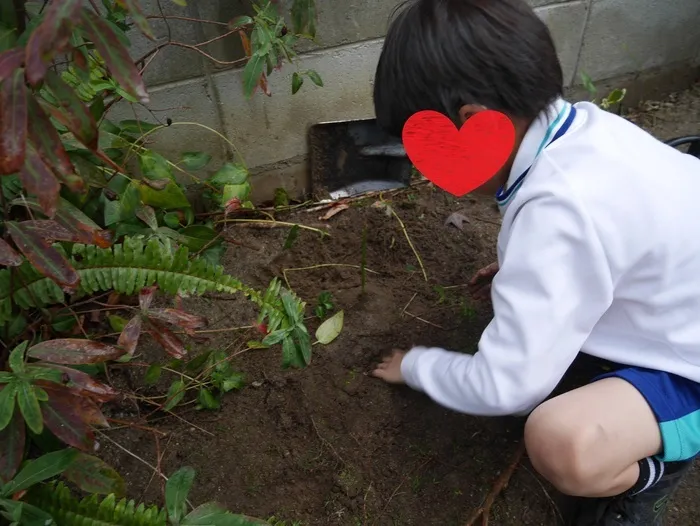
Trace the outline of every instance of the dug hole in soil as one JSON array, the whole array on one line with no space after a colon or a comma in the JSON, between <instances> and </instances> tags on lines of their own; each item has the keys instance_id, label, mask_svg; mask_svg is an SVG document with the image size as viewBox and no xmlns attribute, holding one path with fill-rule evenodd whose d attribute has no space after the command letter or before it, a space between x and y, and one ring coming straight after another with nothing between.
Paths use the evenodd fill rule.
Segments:
<instances>
[{"instance_id":1,"label":"dug hole in soil","mask_svg":"<svg viewBox=\"0 0 700 526\"><path fill-rule=\"evenodd\" d=\"M230 246L224 260L225 270L251 285L264 288L272 277L287 278L293 290L309 304L309 316L321 291L331 292L336 309L346 312L342 334L328 346L315 346L311 365L303 370L282 371L280 349L253 350L240 355L232 363L246 375L247 387L224 397L221 411L194 411L192 405L174 409L176 414L151 424L167 434L156 443L151 433L132 428L108 430L99 453L126 478L129 497L162 504L162 483L144 461L156 467L161 450L161 469L166 475L187 464L198 472L190 499L195 505L215 499L233 511L263 518L272 516L306 525L461 525L482 503L498 473L505 468L521 437L522 421L510 418L476 418L448 411L408 388L388 386L368 374L385 352L424 343L472 353L492 314L490 304L473 302L464 286L476 270L493 261L500 217L491 199L455 199L427 184L388 198L422 260L428 277L426 283L414 253L397 219L372 205L377 198L360 201L326 222L318 219L324 212L297 212L278 219L329 229L329 238L302 229L291 249L283 249L289 229L231 228L237 240L247 246ZM499 526L557 524L556 494L524 460L491 512L490 523ZM629 117L661 139L700 133L700 85L661 103L648 103ZM250 325L256 312L242 297L224 301L201 297L185 301L187 310L209 317L212 330ZM670 509L668 524L683 526L698 523L700 472L690 475ZM227 349L234 352L257 335L245 331L208 332L210 340L192 350ZM363 228L366 229L366 292L361 294L360 265ZM467 217L462 230L444 223L454 211ZM129 404L117 409L125 420L140 416ZM310 332L315 331L319 320L308 319ZM130 381L139 388L138 376Z\"/></svg>"}]
</instances>

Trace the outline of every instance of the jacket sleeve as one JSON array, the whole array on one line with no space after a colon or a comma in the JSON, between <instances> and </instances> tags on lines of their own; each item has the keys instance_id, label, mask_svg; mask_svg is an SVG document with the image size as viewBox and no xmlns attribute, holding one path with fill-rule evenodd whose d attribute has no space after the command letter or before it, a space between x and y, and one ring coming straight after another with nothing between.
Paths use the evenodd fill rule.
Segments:
<instances>
[{"instance_id":1,"label":"jacket sleeve","mask_svg":"<svg viewBox=\"0 0 700 526\"><path fill-rule=\"evenodd\" d=\"M519 208L511 225L499 270L492 284L494 317L483 333L474 356L435 348L418 347L411 350L402 361L402 373L408 385L427 394L438 403L451 409L469 414L494 416L529 412L552 392L584 344L593 328L612 302L613 285L608 263L593 222L572 202L548 194L531 200Z\"/></svg>"}]
</instances>

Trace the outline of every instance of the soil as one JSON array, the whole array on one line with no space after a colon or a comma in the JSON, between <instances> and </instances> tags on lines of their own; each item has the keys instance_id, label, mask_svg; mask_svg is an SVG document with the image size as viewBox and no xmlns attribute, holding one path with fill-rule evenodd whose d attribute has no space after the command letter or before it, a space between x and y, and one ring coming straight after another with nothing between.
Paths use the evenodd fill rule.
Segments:
<instances>
[{"instance_id":1,"label":"soil","mask_svg":"<svg viewBox=\"0 0 700 526\"><path fill-rule=\"evenodd\" d=\"M156 442L152 433L134 428L109 430L101 441L101 455L126 477L130 497L162 503L162 487L151 466L159 464L166 475L187 464L198 471L190 500L196 504L215 499L233 510L263 518L275 517L308 525L462 525L483 500L496 476L506 467L521 438L522 420L510 418L477 418L450 412L410 389L391 387L367 376L373 365L390 349L426 343L472 353L491 315L490 304L471 301L464 286L475 271L494 260L499 215L491 200L472 198L456 199L426 184L389 199L405 226L373 205L376 199L361 200L326 222L318 219L323 212L290 214L285 220L329 230L329 238L303 229L291 249L283 248L289 229L236 228L231 232L247 246L231 246L225 257L226 270L252 285L264 288L272 277L287 278L293 290L313 307L320 292L329 291L337 308L345 311L345 326L339 338L327 346L315 346L312 364L304 370L282 370L279 349L248 351L232 361L246 375L246 387L225 397L220 411L197 411L186 405L150 424L167 434ZM556 525L558 496L524 460L492 510L491 524L501 526ZM206 315L211 322L210 340L192 350L225 349L235 352L256 335L250 330L222 330L250 324L256 312L241 298L222 300L202 298L185 301L188 311ZM700 132L700 85L660 103L652 103L629 116L661 139ZM671 507L668 523L680 526L698 524L700 471L690 475ZM366 229L366 290L362 295L360 271L362 230ZM588 376L591 364L580 362L570 377L569 386ZM444 222L455 211L468 217L461 230ZM117 413L124 419L139 416L127 403ZM422 260L428 279L426 283L406 232ZM116 382L125 374L123 368L111 373ZM309 318L311 332L320 322Z\"/></svg>"}]
</instances>

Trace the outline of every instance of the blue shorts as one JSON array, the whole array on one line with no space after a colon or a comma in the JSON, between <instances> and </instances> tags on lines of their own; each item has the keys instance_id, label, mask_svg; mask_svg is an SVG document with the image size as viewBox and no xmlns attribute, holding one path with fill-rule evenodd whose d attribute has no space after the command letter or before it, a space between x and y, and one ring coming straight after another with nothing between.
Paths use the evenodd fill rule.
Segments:
<instances>
[{"instance_id":1,"label":"blue shorts","mask_svg":"<svg viewBox=\"0 0 700 526\"><path fill-rule=\"evenodd\" d=\"M700 451L700 384L679 376L664 372L634 367L626 367L597 377L596 380L612 377L617 377L625 380L634 386L645 398L658 420L662 438L663 449L658 458L666 462L682 461L694 458Z\"/></svg>"}]
</instances>

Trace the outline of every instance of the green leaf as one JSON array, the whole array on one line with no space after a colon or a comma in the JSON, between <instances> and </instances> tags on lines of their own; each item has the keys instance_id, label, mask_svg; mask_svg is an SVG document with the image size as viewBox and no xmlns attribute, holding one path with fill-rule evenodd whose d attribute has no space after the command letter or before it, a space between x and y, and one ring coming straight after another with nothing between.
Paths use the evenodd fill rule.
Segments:
<instances>
[{"instance_id":1,"label":"green leaf","mask_svg":"<svg viewBox=\"0 0 700 526\"><path fill-rule=\"evenodd\" d=\"M612 105L620 103L624 98L626 94L626 89L616 89L611 92L607 98L608 105Z\"/></svg>"},{"instance_id":2,"label":"green leaf","mask_svg":"<svg viewBox=\"0 0 700 526\"><path fill-rule=\"evenodd\" d=\"M163 190L156 190L144 183L136 182L142 203L156 208L165 210L190 207L190 204L182 188L172 180Z\"/></svg>"},{"instance_id":3,"label":"green leaf","mask_svg":"<svg viewBox=\"0 0 700 526\"><path fill-rule=\"evenodd\" d=\"M65 471L63 475L66 479L74 484L79 488L87 493L105 495L114 494L118 497L123 497L125 494L125 482L116 470L99 458L84 453L80 453L71 465Z\"/></svg>"},{"instance_id":4,"label":"green leaf","mask_svg":"<svg viewBox=\"0 0 700 526\"><path fill-rule=\"evenodd\" d=\"M249 16L243 15L245 16L240 16L228 22L228 26L230 30L233 30L241 28L244 26L249 25L254 23L254 19Z\"/></svg>"},{"instance_id":5,"label":"green leaf","mask_svg":"<svg viewBox=\"0 0 700 526\"><path fill-rule=\"evenodd\" d=\"M6 429L12 420L15 410L15 402L17 391L17 382L15 381L1 387L3 388L0 391L0 430Z\"/></svg>"},{"instance_id":6,"label":"green leaf","mask_svg":"<svg viewBox=\"0 0 700 526\"><path fill-rule=\"evenodd\" d=\"M30 383L26 381L19 381L17 384L17 403L26 423L30 430L36 434L40 434L43 430L43 420L38 399Z\"/></svg>"},{"instance_id":7,"label":"green leaf","mask_svg":"<svg viewBox=\"0 0 700 526\"><path fill-rule=\"evenodd\" d=\"M291 331L291 329L279 329L269 334L263 339L262 344L267 347L269 347L277 344L284 340Z\"/></svg>"},{"instance_id":8,"label":"green leaf","mask_svg":"<svg viewBox=\"0 0 700 526\"><path fill-rule=\"evenodd\" d=\"M302 87L304 82L304 78L297 72L293 72L292 83L292 94L296 94L301 88Z\"/></svg>"},{"instance_id":9,"label":"green leaf","mask_svg":"<svg viewBox=\"0 0 700 526\"><path fill-rule=\"evenodd\" d=\"M247 182L245 183L236 185L230 184L224 186L222 194L222 204L226 204L233 199L237 199L241 201L241 203L247 201L252 191L251 184Z\"/></svg>"},{"instance_id":10,"label":"green leaf","mask_svg":"<svg viewBox=\"0 0 700 526\"><path fill-rule=\"evenodd\" d=\"M186 386L182 380L175 380L171 385L167 393L167 403L163 406L164 411L170 411L174 408L181 402L184 397Z\"/></svg>"},{"instance_id":11,"label":"green leaf","mask_svg":"<svg viewBox=\"0 0 700 526\"><path fill-rule=\"evenodd\" d=\"M186 169L194 171L199 170L203 168L211 161L212 157L210 154L203 152L183 152L180 162Z\"/></svg>"},{"instance_id":12,"label":"green leaf","mask_svg":"<svg viewBox=\"0 0 700 526\"><path fill-rule=\"evenodd\" d=\"M230 163L226 163L209 179L209 183L214 186L221 187L228 185L242 185L248 181L249 174L245 167L239 164Z\"/></svg>"},{"instance_id":13,"label":"green leaf","mask_svg":"<svg viewBox=\"0 0 700 526\"><path fill-rule=\"evenodd\" d=\"M24 468L17 474L13 480L2 488L2 494L8 496L28 488L38 483L56 476L62 473L75 461L78 456L78 451L71 449L66 449L46 454L34 460L27 462Z\"/></svg>"},{"instance_id":14,"label":"green leaf","mask_svg":"<svg viewBox=\"0 0 700 526\"><path fill-rule=\"evenodd\" d=\"M25 354L29 341L23 341L10 353L9 360L9 364L11 369L14 373L19 374L25 372Z\"/></svg>"},{"instance_id":15,"label":"green leaf","mask_svg":"<svg viewBox=\"0 0 700 526\"><path fill-rule=\"evenodd\" d=\"M148 179L155 180L170 178L174 181L175 179L173 175L172 170L167 160L161 155L148 149L147 151L139 154L139 164L142 175Z\"/></svg>"},{"instance_id":16,"label":"green leaf","mask_svg":"<svg viewBox=\"0 0 700 526\"><path fill-rule=\"evenodd\" d=\"M590 76L586 72L581 72L580 75L581 80L584 87L587 90L591 96L595 96L597 89L592 80Z\"/></svg>"},{"instance_id":17,"label":"green leaf","mask_svg":"<svg viewBox=\"0 0 700 526\"><path fill-rule=\"evenodd\" d=\"M4 429L0 431L0 443L2 446L0 449L0 485L8 483L14 476L19 468L24 457L26 438L26 426L20 414L15 412L9 424ZM2 408L0 405L0 412Z\"/></svg>"},{"instance_id":18,"label":"green leaf","mask_svg":"<svg viewBox=\"0 0 700 526\"><path fill-rule=\"evenodd\" d=\"M166 236L180 244L186 246L194 252L198 252L207 247L211 247L223 242L216 231L211 228L201 225L194 225L184 228L178 232L168 228L159 228L158 232Z\"/></svg>"},{"instance_id":19,"label":"green leaf","mask_svg":"<svg viewBox=\"0 0 700 526\"><path fill-rule=\"evenodd\" d=\"M123 331L125 326L127 325L128 321L127 319L121 316L115 315L109 315L107 316L111 329L115 332L119 332Z\"/></svg>"},{"instance_id":20,"label":"green leaf","mask_svg":"<svg viewBox=\"0 0 700 526\"><path fill-rule=\"evenodd\" d=\"M298 237L299 231L300 230L299 225L294 225L290 230L283 247L284 250L290 250Z\"/></svg>"},{"instance_id":21,"label":"green leaf","mask_svg":"<svg viewBox=\"0 0 700 526\"><path fill-rule=\"evenodd\" d=\"M180 223L181 217L178 212L169 212L164 214L163 219L165 223L169 228L173 229L181 227L181 221Z\"/></svg>"},{"instance_id":22,"label":"green leaf","mask_svg":"<svg viewBox=\"0 0 700 526\"><path fill-rule=\"evenodd\" d=\"M195 475L195 470L190 467L183 467L173 474L166 483L165 494L166 507L169 520L177 524L182 517L186 506L186 500L193 483Z\"/></svg>"},{"instance_id":23,"label":"green leaf","mask_svg":"<svg viewBox=\"0 0 700 526\"><path fill-rule=\"evenodd\" d=\"M268 522L241 515L233 514L229 512L220 505L214 502L210 502L197 507L182 520L182 526L269 526Z\"/></svg>"},{"instance_id":24,"label":"green leaf","mask_svg":"<svg viewBox=\"0 0 700 526\"><path fill-rule=\"evenodd\" d=\"M295 33L307 35L312 38L315 38L316 34L316 18L317 16L315 0L294 0L291 11L292 22Z\"/></svg>"},{"instance_id":25,"label":"green leaf","mask_svg":"<svg viewBox=\"0 0 700 526\"><path fill-rule=\"evenodd\" d=\"M15 525L28 526L55 526L56 522L50 514L43 510L26 502L7 499L0 499L0 507L4 508L12 514L12 519Z\"/></svg>"},{"instance_id":26,"label":"green leaf","mask_svg":"<svg viewBox=\"0 0 700 526\"><path fill-rule=\"evenodd\" d=\"M303 367L305 364L303 357L296 346L291 336L287 336L282 342L283 360L283 368L296 367Z\"/></svg>"},{"instance_id":27,"label":"green leaf","mask_svg":"<svg viewBox=\"0 0 700 526\"><path fill-rule=\"evenodd\" d=\"M307 75L312 81L315 85L319 87L323 87L323 81L320 75L314 70L308 70L306 73Z\"/></svg>"},{"instance_id":28,"label":"green leaf","mask_svg":"<svg viewBox=\"0 0 700 526\"><path fill-rule=\"evenodd\" d=\"M266 55L254 54L248 61L243 72L243 78L244 92L247 97L251 97L256 87L259 83L265 67L266 61Z\"/></svg>"},{"instance_id":29,"label":"green leaf","mask_svg":"<svg viewBox=\"0 0 700 526\"><path fill-rule=\"evenodd\" d=\"M220 403L212 394L208 389L201 388L199 392L198 398L199 404L203 409L211 410L220 409Z\"/></svg>"},{"instance_id":30,"label":"green leaf","mask_svg":"<svg viewBox=\"0 0 700 526\"><path fill-rule=\"evenodd\" d=\"M149 98L142 77L124 45L120 41L119 35L108 22L88 9L82 9L82 28L93 43L108 67L111 74L124 90L144 104L148 104Z\"/></svg>"},{"instance_id":31,"label":"green leaf","mask_svg":"<svg viewBox=\"0 0 700 526\"><path fill-rule=\"evenodd\" d=\"M162 366L155 364L151 364L148 368L144 376L144 383L147 385L155 385L159 380L161 376L162 370Z\"/></svg>"},{"instance_id":32,"label":"green leaf","mask_svg":"<svg viewBox=\"0 0 700 526\"><path fill-rule=\"evenodd\" d=\"M342 330L344 321L344 311L341 310L325 321L318 327L315 335L319 343L326 345L330 343L338 337Z\"/></svg>"}]
</instances>

